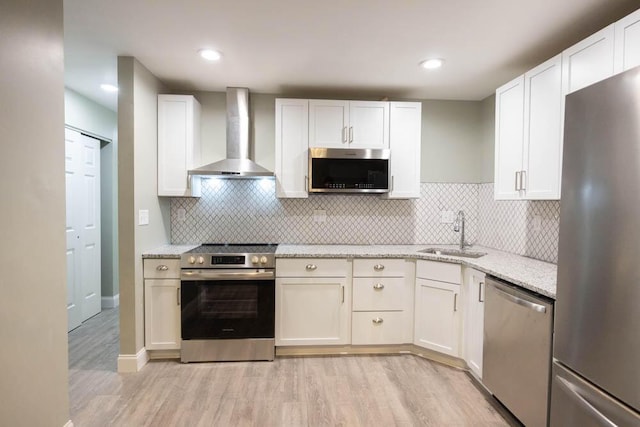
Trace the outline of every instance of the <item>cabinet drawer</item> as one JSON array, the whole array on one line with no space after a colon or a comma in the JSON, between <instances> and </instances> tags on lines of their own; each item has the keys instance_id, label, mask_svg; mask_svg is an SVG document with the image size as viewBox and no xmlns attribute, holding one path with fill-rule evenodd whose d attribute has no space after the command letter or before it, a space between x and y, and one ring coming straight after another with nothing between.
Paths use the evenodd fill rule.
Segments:
<instances>
[{"instance_id":1,"label":"cabinet drawer","mask_svg":"<svg viewBox=\"0 0 640 427\"><path fill-rule=\"evenodd\" d=\"M438 262L423 260L418 260L416 268L416 277L458 284L461 284L461 266L458 264Z\"/></svg>"},{"instance_id":2,"label":"cabinet drawer","mask_svg":"<svg viewBox=\"0 0 640 427\"><path fill-rule=\"evenodd\" d=\"M276 259L276 277L347 277L348 273L348 263L346 259L329 259L298 258L294 259Z\"/></svg>"},{"instance_id":3,"label":"cabinet drawer","mask_svg":"<svg viewBox=\"0 0 640 427\"><path fill-rule=\"evenodd\" d=\"M387 258L383 259L354 259L353 264L353 273L354 277L403 277L405 274L405 263L404 259L390 259Z\"/></svg>"},{"instance_id":4,"label":"cabinet drawer","mask_svg":"<svg viewBox=\"0 0 640 427\"><path fill-rule=\"evenodd\" d=\"M405 314L401 311L393 312L356 312L352 313L352 344L357 345L390 344L401 344L405 342L404 336L407 329L405 322Z\"/></svg>"},{"instance_id":5,"label":"cabinet drawer","mask_svg":"<svg viewBox=\"0 0 640 427\"><path fill-rule=\"evenodd\" d=\"M180 259L144 259L144 278L165 278L180 279Z\"/></svg>"},{"instance_id":6,"label":"cabinet drawer","mask_svg":"<svg viewBox=\"0 0 640 427\"><path fill-rule=\"evenodd\" d=\"M353 278L353 311L378 310L403 310L404 308L406 289L404 278Z\"/></svg>"}]
</instances>

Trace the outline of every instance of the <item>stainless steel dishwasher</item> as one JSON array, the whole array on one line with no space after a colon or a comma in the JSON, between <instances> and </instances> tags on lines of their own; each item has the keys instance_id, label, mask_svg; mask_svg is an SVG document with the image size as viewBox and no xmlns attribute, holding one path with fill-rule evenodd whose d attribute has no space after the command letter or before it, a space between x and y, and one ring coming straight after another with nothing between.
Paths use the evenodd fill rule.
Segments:
<instances>
[{"instance_id":1,"label":"stainless steel dishwasher","mask_svg":"<svg viewBox=\"0 0 640 427\"><path fill-rule=\"evenodd\" d=\"M547 426L548 416L550 374L552 353L553 313L553 301L492 277L486 277L483 361L483 383L496 398L500 401L527 427Z\"/></svg>"}]
</instances>

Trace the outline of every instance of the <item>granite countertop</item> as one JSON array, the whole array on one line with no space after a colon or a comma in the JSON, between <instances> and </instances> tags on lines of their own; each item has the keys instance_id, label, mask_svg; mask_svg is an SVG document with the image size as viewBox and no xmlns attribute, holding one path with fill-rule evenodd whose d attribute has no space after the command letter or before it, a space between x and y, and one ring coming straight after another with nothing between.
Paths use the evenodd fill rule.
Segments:
<instances>
[{"instance_id":1,"label":"granite countertop","mask_svg":"<svg viewBox=\"0 0 640 427\"><path fill-rule=\"evenodd\" d=\"M421 259L456 263L471 267L545 296L555 299L557 266L553 264L481 246L473 246L470 250L488 253L479 258L465 258L448 255L425 254L417 251L425 248L452 249L457 247L450 245L306 245L279 244L276 253L276 258L304 258L308 257L321 258L398 258ZM198 246L194 245L165 245L143 253L142 258L180 258L181 254Z\"/></svg>"},{"instance_id":2,"label":"granite countertop","mask_svg":"<svg viewBox=\"0 0 640 427\"><path fill-rule=\"evenodd\" d=\"M330 258L405 258L452 262L468 266L518 285L524 288L555 299L557 265L481 246L474 246L469 250L488 253L480 258L466 258L447 255L424 254L417 251L425 248L456 249L451 245L298 245L280 244L276 252L276 258L315 257Z\"/></svg>"},{"instance_id":3,"label":"granite countertop","mask_svg":"<svg viewBox=\"0 0 640 427\"><path fill-rule=\"evenodd\" d=\"M170 258L174 258L179 259L183 253L201 245L196 244L188 245L174 245L168 244L153 249L153 250L143 252L142 257L144 259L163 258L165 259Z\"/></svg>"}]
</instances>

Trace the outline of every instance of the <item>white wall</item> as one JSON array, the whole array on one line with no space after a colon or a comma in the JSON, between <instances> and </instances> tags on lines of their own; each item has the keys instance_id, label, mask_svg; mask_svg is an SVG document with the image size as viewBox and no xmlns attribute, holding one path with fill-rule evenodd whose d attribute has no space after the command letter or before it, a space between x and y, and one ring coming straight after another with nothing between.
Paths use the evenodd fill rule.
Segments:
<instances>
[{"instance_id":1,"label":"white wall","mask_svg":"<svg viewBox=\"0 0 640 427\"><path fill-rule=\"evenodd\" d=\"M4 266L0 280L0 343L0 423L4 426L62 427L69 419L66 297L65 222L63 11L63 0L3 1L0 16L0 56L2 64L0 75L0 129L2 152L0 159L0 192L3 202L0 211L0 265ZM43 255L37 257L37 266L29 255Z\"/></svg>"},{"instance_id":2,"label":"white wall","mask_svg":"<svg viewBox=\"0 0 640 427\"><path fill-rule=\"evenodd\" d=\"M482 131L482 140L481 157L480 161L482 165L481 178L479 182L486 183L490 183L494 182L495 145L495 95L491 95L482 101L481 110L482 123L481 127Z\"/></svg>"},{"instance_id":3,"label":"white wall","mask_svg":"<svg viewBox=\"0 0 640 427\"><path fill-rule=\"evenodd\" d=\"M120 334L120 355L133 356L144 347L144 325L142 253L169 242L170 228L170 219L169 198L157 198L157 94L163 92L163 87L160 81L133 57L118 57L118 85L120 89L118 103L118 127L119 143L118 158L119 220ZM149 210L149 225L138 226L138 212L142 209ZM119 369L124 365L119 364Z\"/></svg>"},{"instance_id":4,"label":"white wall","mask_svg":"<svg viewBox=\"0 0 640 427\"><path fill-rule=\"evenodd\" d=\"M103 297L113 297L118 295L118 261L117 244L118 240L117 217L117 113L68 88L65 88L65 124L102 140L111 142L101 144L101 273L101 292Z\"/></svg>"}]
</instances>

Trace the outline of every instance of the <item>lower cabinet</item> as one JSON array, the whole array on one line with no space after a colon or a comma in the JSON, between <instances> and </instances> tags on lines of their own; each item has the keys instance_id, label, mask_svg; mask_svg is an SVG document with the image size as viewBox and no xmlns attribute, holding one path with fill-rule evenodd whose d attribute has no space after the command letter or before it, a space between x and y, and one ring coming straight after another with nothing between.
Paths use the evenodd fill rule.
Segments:
<instances>
[{"instance_id":1,"label":"lower cabinet","mask_svg":"<svg viewBox=\"0 0 640 427\"><path fill-rule=\"evenodd\" d=\"M463 352L464 358L471 371L479 378L482 378L483 356L484 310L485 274L471 268L464 268L463 273L464 277L463 288L464 312L464 325Z\"/></svg>"},{"instance_id":2,"label":"lower cabinet","mask_svg":"<svg viewBox=\"0 0 640 427\"><path fill-rule=\"evenodd\" d=\"M419 260L417 266L415 295L414 344L418 346L456 357L460 357L461 319L460 283L461 279L461 265Z\"/></svg>"},{"instance_id":3,"label":"lower cabinet","mask_svg":"<svg viewBox=\"0 0 640 427\"><path fill-rule=\"evenodd\" d=\"M350 287L346 260L311 260L294 259L292 260L277 260L275 338L277 346L324 345L342 345L350 343L351 314ZM337 277L320 277L323 271ZM295 274L300 277L287 277Z\"/></svg>"},{"instance_id":4,"label":"lower cabinet","mask_svg":"<svg viewBox=\"0 0 640 427\"><path fill-rule=\"evenodd\" d=\"M180 317L180 279L179 260L144 259L144 294L145 346L146 350L175 350L180 349L181 340Z\"/></svg>"}]
</instances>

